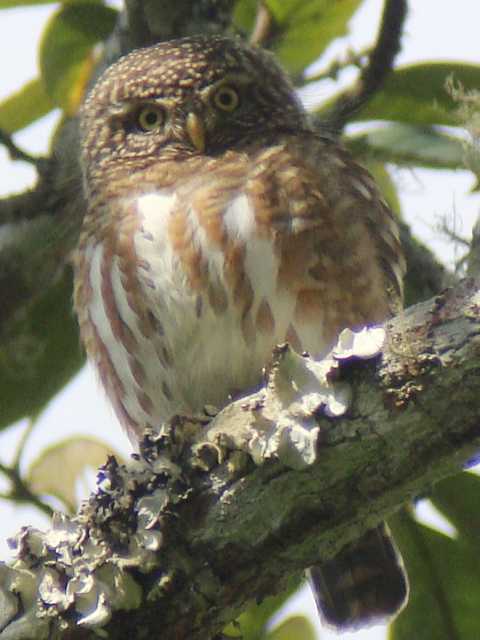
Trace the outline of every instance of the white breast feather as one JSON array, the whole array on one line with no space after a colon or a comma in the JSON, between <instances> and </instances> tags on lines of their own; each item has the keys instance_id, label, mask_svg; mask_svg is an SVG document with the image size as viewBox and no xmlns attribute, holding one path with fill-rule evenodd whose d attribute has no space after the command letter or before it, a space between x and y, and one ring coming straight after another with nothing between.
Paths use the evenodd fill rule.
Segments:
<instances>
[{"instance_id":1,"label":"white breast feather","mask_svg":"<svg viewBox=\"0 0 480 640\"><path fill-rule=\"evenodd\" d=\"M128 353L124 345L115 338L101 293L103 277L111 277L108 270L102 273L102 265L104 258L104 251L102 245L98 244L87 248L87 255L91 256L89 274L92 292L89 310L90 318L112 362L113 366L124 386L126 394L122 400L127 411L132 416L142 416L143 420L145 415L133 391L136 385L135 381L130 370ZM116 301L122 305L123 292Z\"/></svg>"}]
</instances>

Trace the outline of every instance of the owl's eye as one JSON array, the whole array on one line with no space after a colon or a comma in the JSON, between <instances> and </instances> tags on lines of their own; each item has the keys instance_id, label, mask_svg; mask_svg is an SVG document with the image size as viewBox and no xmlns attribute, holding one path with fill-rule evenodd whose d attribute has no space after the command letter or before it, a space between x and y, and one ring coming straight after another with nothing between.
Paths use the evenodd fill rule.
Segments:
<instances>
[{"instance_id":1,"label":"owl's eye","mask_svg":"<svg viewBox=\"0 0 480 640\"><path fill-rule=\"evenodd\" d=\"M239 106L240 100L238 92L230 86L225 85L219 88L216 92L213 97L213 102L216 107L221 110L227 112L232 112Z\"/></svg>"},{"instance_id":2,"label":"owl's eye","mask_svg":"<svg viewBox=\"0 0 480 640\"><path fill-rule=\"evenodd\" d=\"M149 105L141 108L136 115L136 122L138 126L142 131L147 132L153 131L161 127L165 121L165 113L163 108L153 105Z\"/></svg>"}]
</instances>

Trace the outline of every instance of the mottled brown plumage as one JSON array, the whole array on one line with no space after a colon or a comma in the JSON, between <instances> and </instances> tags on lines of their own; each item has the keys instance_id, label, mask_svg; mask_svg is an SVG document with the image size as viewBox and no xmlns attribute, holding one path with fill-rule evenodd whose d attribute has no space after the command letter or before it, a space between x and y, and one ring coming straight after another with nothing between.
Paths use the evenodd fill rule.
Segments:
<instances>
[{"instance_id":1,"label":"mottled brown plumage","mask_svg":"<svg viewBox=\"0 0 480 640\"><path fill-rule=\"evenodd\" d=\"M395 220L368 173L356 164L335 141L314 131L286 76L268 53L222 37L197 37L162 44L130 54L107 70L87 99L82 116L82 146L86 197L89 204L76 257L75 300L83 341L123 425L135 438L176 414L196 413L207 404L224 405L233 391L247 390L258 383L275 344L288 340L294 348L320 357L343 328L381 322L400 305L404 267ZM407 585L390 539L381 527L312 573L321 594L316 598L327 621L338 626L357 626L396 611L405 599Z\"/></svg>"}]
</instances>

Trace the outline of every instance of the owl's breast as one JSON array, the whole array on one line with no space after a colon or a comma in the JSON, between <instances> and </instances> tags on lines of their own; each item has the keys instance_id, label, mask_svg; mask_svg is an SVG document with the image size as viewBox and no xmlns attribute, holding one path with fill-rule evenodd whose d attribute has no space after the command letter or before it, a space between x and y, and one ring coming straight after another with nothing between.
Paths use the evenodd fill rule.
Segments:
<instances>
[{"instance_id":1,"label":"owl's breast","mask_svg":"<svg viewBox=\"0 0 480 640\"><path fill-rule=\"evenodd\" d=\"M214 169L165 189L150 188L147 180L142 192L116 199L115 219L106 232L85 233L77 273L76 303L83 339L124 426L139 436L146 426L156 427L176 414L200 413L206 404L222 407L230 395L249 390L259 382L274 346L287 340L297 351L308 351L314 356L321 356L341 329L383 320L389 313L383 266L374 237L388 236L392 223L372 196L362 198L343 189L336 200L327 200L321 188L322 176L310 166L304 168L302 158L281 145L261 152L249 165L243 155L228 164L228 171ZM368 221L371 210L378 213L378 231L373 236Z\"/></svg>"},{"instance_id":2,"label":"owl's breast","mask_svg":"<svg viewBox=\"0 0 480 640\"><path fill-rule=\"evenodd\" d=\"M295 334L292 324L295 306L294 293L277 288L280 265L273 238L260 233L248 198L242 193L236 193L226 205L208 213L207 206L199 211L194 201L179 204L176 194L152 193L139 197L136 202L139 224L135 235L136 271L143 303L156 330L137 352L145 370L144 390L153 400L155 420L162 421L174 414L201 411L206 403L221 407L231 394L246 390L260 381L262 369L268 362L274 345ZM159 389L169 389L169 394L159 394ZM133 330L133 316L127 322Z\"/></svg>"}]
</instances>

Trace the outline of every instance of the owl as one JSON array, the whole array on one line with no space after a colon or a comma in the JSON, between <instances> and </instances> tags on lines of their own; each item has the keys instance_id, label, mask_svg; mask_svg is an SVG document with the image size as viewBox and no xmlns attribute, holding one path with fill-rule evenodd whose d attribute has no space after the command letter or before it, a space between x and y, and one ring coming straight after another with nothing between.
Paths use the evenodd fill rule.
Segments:
<instances>
[{"instance_id":1,"label":"owl","mask_svg":"<svg viewBox=\"0 0 480 640\"><path fill-rule=\"evenodd\" d=\"M140 439L146 427L154 429L177 414L197 414L208 404L221 408L229 398L257 386L275 345L288 341L295 350L320 358L328 350L341 330L384 321L401 303L404 266L396 222L369 174L354 162L334 138L314 130L286 75L269 53L236 40L218 36L198 36L159 44L127 55L104 73L86 100L81 117L82 159L87 208L75 261L75 303L83 342L121 423L134 439ZM338 627L357 627L396 613L406 599L407 583L397 552L383 525L310 572L319 608L324 620Z\"/></svg>"}]
</instances>

